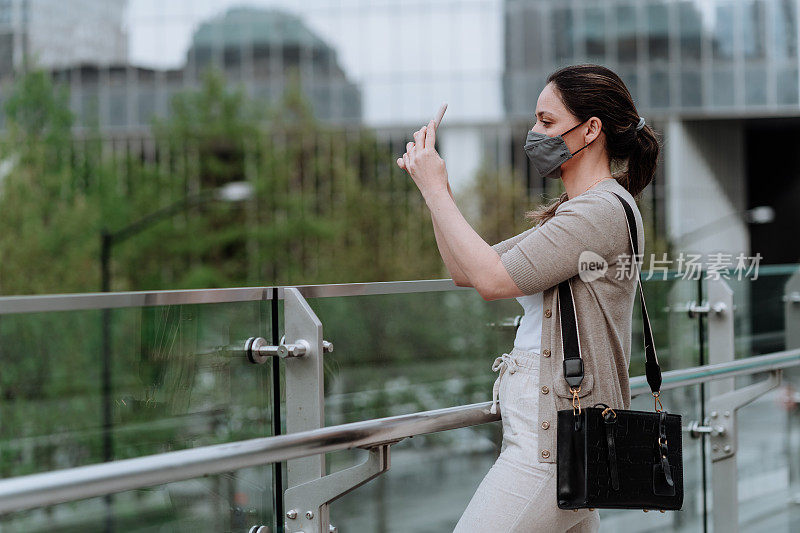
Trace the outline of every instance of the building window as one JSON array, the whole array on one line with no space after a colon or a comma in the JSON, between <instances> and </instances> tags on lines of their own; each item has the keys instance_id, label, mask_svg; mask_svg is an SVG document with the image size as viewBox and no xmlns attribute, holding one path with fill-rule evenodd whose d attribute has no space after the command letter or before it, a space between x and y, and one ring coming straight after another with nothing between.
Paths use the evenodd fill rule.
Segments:
<instances>
[{"instance_id":1,"label":"building window","mask_svg":"<svg viewBox=\"0 0 800 533\"><path fill-rule=\"evenodd\" d=\"M556 63L566 62L570 61L574 56L573 32L574 24L574 19L572 10L563 8L555 8L552 13L553 22L552 28L554 43L554 52Z\"/></svg>"},{"instance_id":2,"label":"building window","mask_svg":"<svg viewBox=\"0 0 800 533\"><path fill-rule=\"evenodd\" d=\"M585 38L585 46L587 58L595 62L604 62L606 53L606 29L605 14L603 9L599 7L588 7L584 14Z\"/></svg>"},{"instance_id":3,"label":"building window","mask_svg":"<svg viewBox=\"0 0 800 533\"><path fill-rule=\"evenodd\" d=\"M780 69L777 74L777 103L781 105L798 105L798 70L795 68Z\"/></svg>"},{"instance_id":4,"label":"building window","mask_svg":"<svg viewBox=\"0 0 800 533\"><path fill-rule=\"evenodd\" d=\"M742 40L745 57L751 59L759 59L764 57L765 53L765 5L761 0L757 1L746 2L742 4L743 14L743 31Z\"/></svg>"},{"instance_id":5,"label":"building window","mask_svg":"<svg viewBox=\"0 0 800 533\"><path fill-rule=\"evenodd\" d=\"M767 100L766 95L766 89L767 71L765 67L756 65L757 66L748 66L745 70L745 100L747 105L765 105Z\"/></svg>"},{"instance_id":6,"label":"building window","mask_svg":"<svg viewBox=\"0 0 800 533\"><path fill-rule=\"evenodd\" d=\"M655 4L647 6L647 20L648 42L649 49L648 52L650 60L658 59L665 60L669 60L669 40L668 25L669 15L666 5Z\"/></svg>"},{"instance_id":7,"label":"building window","mask_svg":"<svg viewBox=\"0 0 800 533\"><path fill-rule=\"evenodd\" d=\"M622 63L635 63L637 59L637 29L635 8L629 5L627 6L618 6L616 10L617 36L618 60Z\"/></svg>"},{"instance_id":8,"label":"building window","mask_svg":"<svg viewBox=\"0 0 800 533\"><path fill-rule=\"evenodd\" d=\"M734 86L734 78L732 69L715 69L712 78L712 88L711 92L712 98L712 106L721 107L733 106L735 101Z\"/></svg>"},{"instance_id":9,"label":"building window","mask_svg":"<svg viewBox=\"0 0 800 533\"><path fill-rule=\"evenodd\" d=\"M713 28L712 43L713 56L716 61L729 61L733 59L734 25L733 8L733 4L721 4L716 6L716 11L714 19L715 23Z\"/></svg>"},{"instance_id":10,"label":"building window","mask_svg":"<svg viewBox=\"0 0 800 533\"><path fill-rule=\"evenodd\" d=\"M669 77L666 71L651 71L649 81L650 89L650 105L655 108L666 108L670 106L670 96L669 87L670 89Z\"/></svg>"},{"instance_id":11,"label":"building window","mask_svg":"<svg viewBox=\"0 0 800 533\"><path fill-rule=\"evenodd\" d=\"M681 57L683 61L690 60L699 61L701 56L701 40L702 26L701 15L695 2L683 2L678 6L679 20L679 26Z\"/></svg>"},{"instance_id":12,"label":"building window","mask_svg":"<svg viewBox=\"0 0 800 533\"><path fill-rule=\"evenodd\" d=\"M700 107L702 104L702 88L700 72L692 70L693 71L684 70L681 74L681 107Z\"/></svg>"},{"instance_id":13,"label":"building window","mask_svg":"<svg viewBox=\"0 0 800 533\"><path fill-rule=\"evenodd\" d=\"M797 29L796 20L797 16L795 3L791 0L780 0L782 1L772 3L773 51L774 56L778 59L786 59L796 57L797 51Z\"/></svg>"}]
</instances>

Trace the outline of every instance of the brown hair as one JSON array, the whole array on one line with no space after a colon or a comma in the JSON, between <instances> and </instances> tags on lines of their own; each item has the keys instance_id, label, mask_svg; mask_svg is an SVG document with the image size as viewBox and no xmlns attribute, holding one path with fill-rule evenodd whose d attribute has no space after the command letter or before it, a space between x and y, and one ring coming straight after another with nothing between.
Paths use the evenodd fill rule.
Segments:
<instances>
[{"instance_id":1,"label":"brown hair","mask_svg":"<svg viewBox=\"0 0 800 533\"><path fill-rule=\"evenodd\" d=\"M600 119L605 136L605 145L612 167L617 169L613 177L636 198L653 179L660 149L658 140L653 129L647 123L640 131L636 130L640 118L630 93L619 76L606 67L590 64L584 64L565 67L551 74L546 82L552 83L568 111L581 121L585 121L594 116ZM558 206L569 199L565 191L553 202L526 212L526 220L543 223L553 217Z\"/></svg>"}]
</instances>

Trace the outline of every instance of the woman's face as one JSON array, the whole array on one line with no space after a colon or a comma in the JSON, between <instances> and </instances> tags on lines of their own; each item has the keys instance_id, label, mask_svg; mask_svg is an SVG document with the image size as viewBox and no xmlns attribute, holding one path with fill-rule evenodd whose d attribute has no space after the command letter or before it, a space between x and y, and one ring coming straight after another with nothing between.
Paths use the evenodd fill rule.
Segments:
<instances>
[{"instance_id":1,"label":"woman's face","mask_svg":"<svg viewBox=\"0 0 800 533\"><path fill-rule=\"evenodd\" d=\"M532 131L550 136L558 136L563 134L580 123L579 119L568 110L563 103L557 89L552 83L548 83L539 95L536 111L536 122ZM602 132L602 124L598 117L591 117L586 121L584 126L575 129L563 138L570 152L575 152L595 139ZM574 161L570 159L561 168L566 168Z\"/></svg>"},{"instance_id":2,"label":"woman's face","mask_svg":"<svg viewBox=\"0 0 800 533\"><path fill-rule=\"evenodd\" d=\"M578 123L578 119L571 114L564 105L561 99L552 83L548 83L541 92L538 99L536 109L536 122L532 131L550 136L557 136L573 127Z\"/></svg>"}]
</instances>

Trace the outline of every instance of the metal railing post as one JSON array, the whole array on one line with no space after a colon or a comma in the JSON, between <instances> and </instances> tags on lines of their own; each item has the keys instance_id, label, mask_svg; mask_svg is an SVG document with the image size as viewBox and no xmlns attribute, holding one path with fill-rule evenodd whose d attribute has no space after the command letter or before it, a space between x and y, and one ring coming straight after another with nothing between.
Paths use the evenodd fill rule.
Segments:
<instances>
[{"instance_id":1,"label":"metal railing post","mask_svg":"<svg viewBox=\"0 0 800 533\"><path fill-rule=\"evenodd\" d=\"M800 410L797 405L800 401L800 394L796 387L800 373L795 369L787 369L788 384L785 393L793 397L786 399L787 419L787 442L789 469L789 489L791 493L791 500L800 505L800 458L795 450L800 450ZM785 322L784 327L785 350L800 348L800 269L790 276L784 288L784 293L783 297Z\"/></svg>"},{"instance_id":2,"label":"metal railing post","mask_svg":"<svg viewBox=\"0 0 800 533\"><path fill-rule=\"evenodd\" d=\"M784 299L785 326L784 330L786 350L800 347L800 327L794 326L800 326L800 269L787 279L788 280L785 286L783 301Z\"/></svg>"},{"instance_id":3,"label":"metal railing post","mask_svg":"<svg viewBox=\"0 0 800 533\"><path fill-rule=\"evenodd\" d=\"M321 428L325 425L324 414L324 391L323 340L322 323L296 288L284 288L284 310L285 338L287 343L295 343L303 340L307 342L308 348L302 357L285 358L286 424L286 433L292 433ZM329 506L325 503L317 509L296 509L296 505L286 501L285 532L302 530L312 532L323 531L320 526L329 524ZM287 482L289 489L326 476L325 454L287 460ZM294 527L300 523L304 523L302 527ZM302 516L296 516L299 510ZM312 518L307 518L310 511Z\"/></svg>"},{"instance_id":4,"label":"metal railing post","mask_svg":"<svg viewBox=\"0 0 800 533\"><path fill-rule=\"evenodd\" d=\"M768 379L736 390L734 378L715 380L709 388L708 408L701 432L709 434L709 442L711 446L713 515L714 531L738 532L738 484L736 451L737 447L737 410L780 384L782 370L772 370ZM708 280L708 304L692 309L694 313L707 314L709 365L733 361L735 357L734 340L733 292L723 279Z\"/></svg>"},{"instance_id":5,"label":"metal railing post","mask_svg":"<svg viewBox=\"0 0 800 533\"><path fill-rule=\"evenodd\" d=\"M723 280L711 280L707 282L708 295L707 314L708 365L734 360L733 292ZM713 531L738 532L738 492L736 456L732 454L726 457L717 458L712 454L712 470L711 474L712 496L712 509ZM706 389L707 398L703 399L707 407L706 425L715 424L718 413L710 406L713 399L734 390L735 378L712 381ZM712 433L708 439L712 450L719 450L719 436Z\"/></svg>"},{"instance_id":6,"label":"metal railing post","mask_svg":"<svg viewBox=\"0 0 800 533\"><path fill-rule=\"evenodd\" d=\"M707 282L708 295L707 314L708 364L720 363L735 360L734 333L733 292L723 279L713 280ZM709 397L714 397L733 390L735 385L734 378L711 381L708 391Z\"/></svg>"},{"instance_id":7,"label":"metal railing post","mask_svg":"<svg viewBox=\"0 0 800 533\"><path fill-rule=\"evenodd\" d=\"M285 342L289 344L306 341L307 349L302 357L286 357L285 362L286 410L286 432L293 433L324 427L324 384L322 342L322 323L299 292L293 288L284 288L284 299ZM287 480L290 487L321 477L325 475L325 456L319 455L287 461Z\"/></svg>"},{"instance_id":8,"label":"metal railing post","mask_svg":"<svg viewBox=\"0 0 800 533\"><path fill-rule=\"evenodd\" d=\"M284 290L284 312L285 334L278 345L269 345L264 338L252 337L245 343L244 352L253 364L262 364L276 356L285 360L286 422L286 434L317 430L325 427L324 406L324 372L323 355L333 350L333 344L324 340L321 322L297 288L287 286ZM326 475L325 454L317 454L287 460L287 489L284 494L284 530L288 533L336 533L336 527L330 524L330 502L351 491L389 469L390 465L390 445L403 439L389 439L366 447L368 452L366 460L354 466Z\"/></svg>"}]
</instances>

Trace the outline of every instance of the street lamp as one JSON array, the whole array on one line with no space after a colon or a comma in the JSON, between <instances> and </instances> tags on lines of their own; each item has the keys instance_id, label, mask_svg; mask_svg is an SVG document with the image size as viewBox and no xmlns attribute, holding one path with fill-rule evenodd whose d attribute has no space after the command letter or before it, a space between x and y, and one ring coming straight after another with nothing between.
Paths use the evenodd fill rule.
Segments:
<instances>
[{"instance_id":1,"label":"street lamp","mask_svg":"<svg viewBox=\"0 0 800 533\"><path fill-rule=\"evenodd\" d=\"M246 200L253 196L253 189L250 182L231 182L219 188L210 190L204 190L184 198L170 205L151 213L127 226L114 232L110 232L104 227L101 231L101 250L100 254L101 268L101 292L108 292L110 288L110 255L111 247L146 229L155 223L183 211L190 206L204 203L210 201L238 202Z\"/></svg>"},{"instance_id":2,"label":"street lamp","mask_svg":"<svg viewBox=\"0 0 800 533\"><path fill-rule=\"evenodd\" d=\"M148 228L153 224L185 210L189 207L211 201L238 202L254 197L252 185L248 182L238 182L230 182L221 187L189 195L174 203L147 215L125 227L113 232L108 231L105 227L101 230L100 249L101 277L101 292L109 292L111 283L110 268L110 254L113 246ZM113 456L112 417L111 396L112 390L110 344L110 309L102 308L102 325L101 354L102 366L101 375L103 406L102 422L103 432L103 462L109 462ZM110 507L112 499L111 495L106 495L107 508L106 530L110 532L113 528L113 519Z\"/></svg>"}]
</instances>

